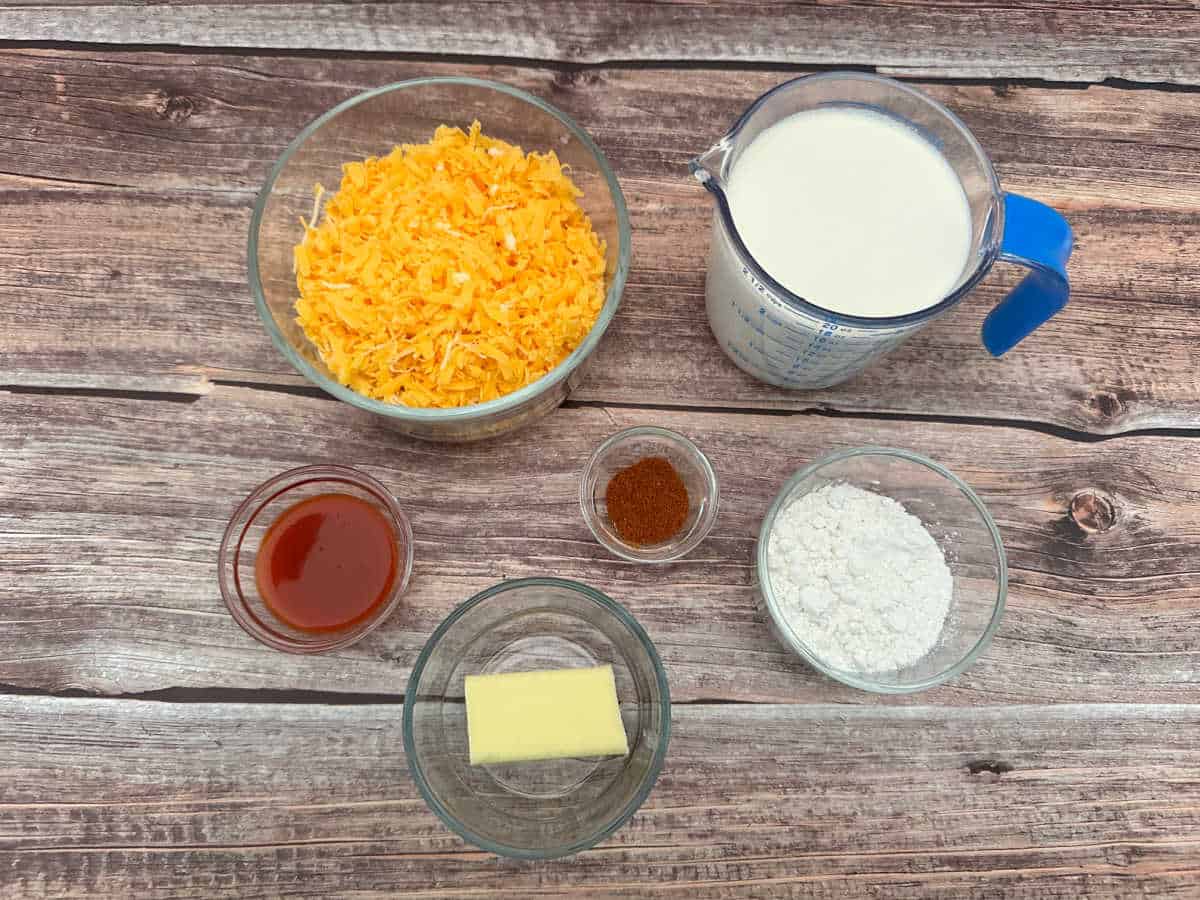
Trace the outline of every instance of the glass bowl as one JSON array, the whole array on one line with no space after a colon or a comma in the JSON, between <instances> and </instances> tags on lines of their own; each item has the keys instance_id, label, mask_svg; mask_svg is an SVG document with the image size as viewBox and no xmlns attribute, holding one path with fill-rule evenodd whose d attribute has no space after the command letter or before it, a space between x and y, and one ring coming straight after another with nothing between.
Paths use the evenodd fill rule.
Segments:
<instances>
[{"instance_id":1,"label":"glass bowl","mask_svg":"<svg viewBox=\"0 0 1200 900\"><path fill-rule=\"evenodd\" d=\"M484 850L508 857L542 859L564 856L592 847L627 821L648 797L664 761L670 733L670 702L666 676L653 644L639 624L622 606L589 586L559 578L532 578L505 582L486 589L455 609L432 635L415 663L405 695L403 731L405 749L414 781L428 805L452 830ZM630 750L626 758L548 760L534 763L470 766L464 704L464 676L581 667L611 664Z\"/></svg>"},{"instance_id":2,"label":"glass bowl","mask_svg":"<svg viewBox=\"0 0 1200 900\"><path fill-rule=\"evenodd\" d=\"M413 536L409 521L387 489L379 481L355 469L333 465L314 465L288 470L260 484L236 509L225 530L218 553L219 585L224 600L235 621L251 636L274 649L295 653L319 653L351 645L382 624L396 609L408 585L413 563ZM256 554L270 526L282 512L304 499L326 493L348 494L373 504L391 524L397 543L397 571L389 595L370 614L340 630L316 633L293 628L274 616L258 591L255 570Z\"/></svg>"},{"instance_id":3,"label":"glass bowl","mask_svg":"<svg viewBox=\"0 0 1200 900\"><path fill-rule=\"evenodd\" d=\"M615 555L630 561L650 563L671 561L683 557L703 541L715 524L719 503L719 486L715 471L708 459L693 442L678 433L656 426L638 426L612 435L597 448L584 468L580 488L580 503L584 520L598 541ZM664 542L651 545L638 545L627 542L617 533L607 514L606 495L609 481L619 471L643 458L653 456L664 457L670 461L684 482L689 496L689 512L678 534Z\"/></svg>"},{"instance_id":4,"label":"glass bowl","mask_svg":"<svg viewBox=\"0 0 1200 900\"><path fill-rule=\"evenodd\" d=\"M630 263L630 226L622 189L600 149L574 120L537 97L503 84L467 77L438 77L401 82L364 92L339 104L309 125L295 138L275 164L255 203L249 231L248 278L258 312L274 344L303 376L337 398L375 414L403 433L430 440L469 441L505 433L548 413L560 404L582 376L582 365L596 347L617 310ZM332 195L341 181L343 163L389 153L397 143L426 143L440 124L467 127L477 118L487 135L518 144L528 152L554 150L583 194L578 200L598 235L606 241L606 298L594 326L579 346L548 375L514 392L488 402L448 409L419 408L377 401L343 386L332 375L295 321L296 282L293 267L293 248L304 234L298 220L308 220L314 213L314 184L321 183Z\"/></svg>"},{"instance_id":5,"label":"glass bowl","mask_svg":"<svg viewBox=\"0 0 1200 900\"><path fill-rule=\"evenodd\" d=\"M1002 618L1007 590L1007 564L999 531L985 506L968 485L944 467L915 453L891 448L864 447L834 453L810 464L789 478L768 511L759 534L756 567L761 595L781 641L821 672L849 686L878 693L902 693L922 690L949 680L970 667L988 645ZM934 649L913 664L899 670L866 672L841 669L822 659L788 620L773 589L767 565L769 537L778 515L805 494L832 483L844 483L893 498L920 521L941 549L954 581L949 611Z\"/></svg>"}]
</instances>

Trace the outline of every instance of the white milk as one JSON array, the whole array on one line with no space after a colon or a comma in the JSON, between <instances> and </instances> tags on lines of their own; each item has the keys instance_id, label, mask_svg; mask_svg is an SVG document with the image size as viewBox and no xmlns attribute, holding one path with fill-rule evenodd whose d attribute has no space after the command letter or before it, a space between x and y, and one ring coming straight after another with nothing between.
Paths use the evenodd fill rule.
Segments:
<instances>
[{"instance_id":1,"label":"white milk","mask_svg":"<svg viewBox=\"0 0 1200 900\"><path fill-rule=\"evenodd\" d=\"M734 162L727 193L735 225L750 253L771 276L796 295L833 312L863 316L895 316L915 312L938 303L950 293L965 269L973 240L968 199L952 167L935 148L916 131L880 113L854 108L826 107L793 114L761 132Z\"/></svg>"}]
</instances>

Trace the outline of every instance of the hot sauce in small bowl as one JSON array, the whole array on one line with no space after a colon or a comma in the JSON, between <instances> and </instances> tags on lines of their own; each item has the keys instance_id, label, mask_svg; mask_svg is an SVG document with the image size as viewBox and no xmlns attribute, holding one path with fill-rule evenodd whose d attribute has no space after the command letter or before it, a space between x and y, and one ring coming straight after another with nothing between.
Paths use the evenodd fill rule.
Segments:
<instances>
[{"instance_id":1,"label":"hot sauce in small bowl","mask_svg":"<svg viewBox=\"0 0 1200 900\"><path fill-rule=\"evenodd\" d=\"M396 572L397 554L395 530L377 506L356 496L342 493L321 493L298 502L284 510L269 527L256 555L256 586L269 610L280 620L295 629L317 633L338 631L368 617L388 598Z\"/></svg>"},{"instance_id":2,"label":"hot sauce in small bowl","mask_svg":"<svg viewBox=\"0 0 1200 900\"><path fill-rule=\"evenodd\" d=\"M290 470L260 485L238 508L227 527L219 555L221 592L233 617L252 636L276 649L300 653L320 652L350 645L382 623L396 608L407 585L412 563L412 533L407 518L384 486L368 475L346 467L325 465Z\"/></svg>"}]
</instances>

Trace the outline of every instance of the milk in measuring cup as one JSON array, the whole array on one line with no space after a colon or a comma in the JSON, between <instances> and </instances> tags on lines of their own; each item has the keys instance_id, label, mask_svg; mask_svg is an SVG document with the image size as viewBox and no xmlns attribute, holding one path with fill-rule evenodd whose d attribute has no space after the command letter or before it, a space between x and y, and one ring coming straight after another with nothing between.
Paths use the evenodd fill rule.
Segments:
<instances>
[{"instance_id":1,"label":"milk in measuring cup","mask_svg":"<svg viewBox=\"0 0 1200 900\"><path fill-rule=\"evenodd\" d=\"M935 305L950 293L966 267L971 248L971 210L959 178L940 152L912 128L880 113L851 106L810 109L788 116L761 132L737 159L729 178L728 199L733 221L748 250L768 274L793 293L824 309L847 315L877 317L902 316Z\"/></svg>"},{"instance_id":2,"label":"milk in measuring cup","mask_svg":"<svg viewBox=\"0 0 1200 900\"><path fill-rule=\"evenodd\" d=\"M1066 267L1073 243L1069 223L1054 210L1029 198L1004 192L983 147L950 110L908 85L870 73L832 72L795 78L761 95L718 142L691 161L691 171L717 199L705 294L708 319L719 345L739 367L759 379L785 388L818 389L844 382L959 303L999 260L1025 267L1029 273L983 318L982 345L996 357L1004 354L1065 306L1070 295Z\"/></svg>"}]
</instances>

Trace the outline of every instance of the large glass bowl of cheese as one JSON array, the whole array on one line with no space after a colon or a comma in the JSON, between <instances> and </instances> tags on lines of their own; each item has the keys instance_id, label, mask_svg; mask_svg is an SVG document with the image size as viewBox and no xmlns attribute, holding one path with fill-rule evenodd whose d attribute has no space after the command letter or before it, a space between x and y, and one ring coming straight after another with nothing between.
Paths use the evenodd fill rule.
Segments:
<instances>
[{"instance_id":1,"label":"large glass bowl of cheese","mask_svg":"<svg viewBox=\"0 0 1200 900\"><path fill-rule=\"evenodd\" d=\"M656 650L642 627L621 605L591 587L561 578L531 578L504 582L483 591L455 609L430 638L414 666L405 695L403 733L412 778L428 805L454 832L487 851L512 858L545 859L570 855L596 845L631 818L649 795L665 759L670 731L670 702L666 676Z\"/></svg>"},{"instance_id":2,"label":"large glass bowl of cheese","mask_svg":"<svg viewBox=\"0 0 1200 900\"><path fill-rule=\"evenodd\" d=\"M471 441L506 433L557 408L581 380L583 369L616 313L630 263L630 226L622 189L598 145L570 117L534 95L504 84L466 77L432 77L393 84L353 96L318 118L297 136L274 166L253 208L248 247L248 278L257 309L274 344L304 377L335 397L378 416L403 433L430 441ZM299 272L297 246L308 232L328 222L328 210L356 164L384 159L402 146L419 145L459 130L473 141L493 141L548 161L577 191L578 218L594 235L586 316L576 315L574 331L556 335L558 316L542 315L543 333L529 339L530 307L561 303L558 279L544 278L538 287L495 298L495 281L472 280L470 271L424 272L406 243L382 266L362 253L362 275L317 282L323 292L346 292L347 301L336 312L360 332L352 355L336 337L326 339L298 320ZM395 211L396 197L381 197L379 209L355 209L342 202L336 232L311 243L327 257L349 252L337 240L349 228L376 227L382 241L409 227L429 238L444 238L443 245L422 244L421 254L453 254L464 234L450 209L380 225L379 212ZM527 267L541 237L541 211L535 212L536 229L503 234L495 250L514 255L498 262L509 272ZM460 328L461 322L490 315L489 327L526 328L520 357ZM458 386L490 367L510 375L515 363L518 373L499 388L487 383L477 396L460 393L458 399L421 393L428 384ZM407 315L419 308L420 333L397 324L397 310L377 303L381 284L395 296L412 297L399 312ZM380 376L368 384L357 370L364 345L388 356ZM396 268L414 279L412 289L397 292ZM496 265L473 250L472 264L495 273ZM484 202L503 185L479 183ZM502 221L510 204L496 202L493 216ZM411 182L401 200L414 201ZM543 264L544 275L557 270Z\"/></svg>"}]
</instances>

